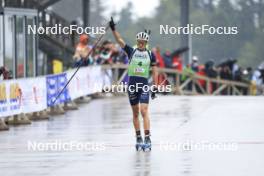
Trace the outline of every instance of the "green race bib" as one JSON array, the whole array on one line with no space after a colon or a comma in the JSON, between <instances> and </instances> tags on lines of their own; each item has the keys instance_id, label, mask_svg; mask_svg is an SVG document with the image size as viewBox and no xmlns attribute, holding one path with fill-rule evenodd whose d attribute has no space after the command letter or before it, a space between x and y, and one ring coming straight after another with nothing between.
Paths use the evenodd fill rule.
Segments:
<instances>
[{"instance_id":1,"label":"green race bib","mask_svg":"<svg viewBox=\"0 0 264 176\"><path fill-rule=\"evenodd\" d=\"M136 76L148 78L149 77L150 67L150 63L151 59L149 54L147 50L145 51L140 51L136 49L136 50L132 56L129 64L128 71L128 75L131 76Z\"/></svg>"}]
</instances>

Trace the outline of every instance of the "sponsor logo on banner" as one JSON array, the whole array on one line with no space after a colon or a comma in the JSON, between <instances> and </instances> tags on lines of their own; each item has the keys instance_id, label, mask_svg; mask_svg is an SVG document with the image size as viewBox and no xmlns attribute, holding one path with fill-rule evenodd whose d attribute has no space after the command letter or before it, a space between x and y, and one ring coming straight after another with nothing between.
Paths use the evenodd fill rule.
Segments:
<instances>
[{"instance_id":1,"label":"sponsor logo on banner","mask_svg":"<svg viewBox=\"0 0 264 176\"><path fill-rule=\"evenodd\" d=\"M6 83L4 82L2 83L0 83L0 114L3 114L7 112L8 110L7 96Z\"/></svg>"},{"instance_id":2,"label":"sponsor logo on banner","mask_svg":"<svg viewBox=\"0 0 264 176\"><path fill-rule=\"evenodd\" d=\"M10 110L13 111L19 110L21 106L22 96L22 91L18 82L13 82L15 83L11 83L10 86L10 97L9 95L10 99L9 97L10 105Z\"/></svg>"},{"instance_id":3,"label":"sponsor logo on banner","mask_svg":"<svg viewBox=\"0 0 264 176\"><path fill-rule=\"evenodd\" d=\"M35 112L43 110L47 108L46 85L46 81L45 77L40 77L36 78L32 78L13 80L3 81L5 82L0 83L0 117L8 116L21 113L26 113Z\"/></svg>"},{"instance_id":4,"label":"sponsor logo on banner","mask_svg":"<svg viewBox=\"0 0 264 176\"><path fill-rule=\"evenodd\" d=\"M21 113L22 112L21 110L22 92L20 85L17 80L9 80L11 81L6 81L0 84L0 117L12 115Z\"/></svg>"},{"instance_id":5,"label":"sponsor logo on banner","mask_svg":"<svg viewBox=\"0 0 264 176\"><path fill-rule=\"evenodd\" d=\"M67 81L66 73L62 73L62 74L55 75L51 75L46 77L47 93L47 105L49 106L53 106L53 102L57 96L63 88L66 85ZM68 88L66 88L61 94L58 98L55 103L55 105L58 104L64 103L70 101L71 99L68 92Z\"/></svg>"}]
</instances>

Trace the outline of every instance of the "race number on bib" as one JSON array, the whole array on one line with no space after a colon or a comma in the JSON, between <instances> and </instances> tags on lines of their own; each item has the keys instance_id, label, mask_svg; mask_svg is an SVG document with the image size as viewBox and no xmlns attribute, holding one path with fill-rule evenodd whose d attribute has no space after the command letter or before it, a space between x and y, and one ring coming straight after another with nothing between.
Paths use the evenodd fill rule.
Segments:
<instances>
[{"instance_id":1,"label":"race number on bib","mask_svg":"<svg viewBox=\"0 0 264 176\"><path fill-rule=\"evenodd\" d=\"M135 68L135 73L144 73L144 69L142 68Z\"/></svg>"}]
</instances>

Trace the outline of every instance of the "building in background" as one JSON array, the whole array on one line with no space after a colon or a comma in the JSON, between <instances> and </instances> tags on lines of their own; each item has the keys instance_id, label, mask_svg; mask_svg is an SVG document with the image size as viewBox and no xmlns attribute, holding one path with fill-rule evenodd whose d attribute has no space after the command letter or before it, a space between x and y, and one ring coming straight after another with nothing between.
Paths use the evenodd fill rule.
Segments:
<instances>
[{"instance_id":1,"label":"building in background","mask_svg":"<svg viewBox=\"0 0 264 176\"><path fill-rule=\"evenodd\" d=\"M48 26L53 26L56 24L60 24L63 26L69 26L71 23L67 20L54 12L47 8L60 1L61 0L0 0L0 66L6 66L10 71L13 78L29 77L53 73L53 69L52 64L54 59L60 60L65 68L71 66L71 60L74 50L75 42L78 37L79 36L70 34L69 35L63 34L59 35L45 34L37 35L39 34L28 34L27 29L28 25L45 27Z\"/></svg>"}]
</instances>

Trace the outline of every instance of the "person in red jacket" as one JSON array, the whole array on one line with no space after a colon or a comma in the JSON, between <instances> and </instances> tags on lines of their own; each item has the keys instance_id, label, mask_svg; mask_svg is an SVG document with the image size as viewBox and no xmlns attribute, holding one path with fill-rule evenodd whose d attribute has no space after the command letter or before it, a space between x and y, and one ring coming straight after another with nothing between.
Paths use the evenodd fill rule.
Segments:
<instances>
[{"instance_id":1,"label":"person in red jacket","mask_svg":"<svg viewBox=\"0 0 264 176\"><path fill-rule=\"evenodd\" d=\"M181 71L183 70L183 66L181 56L184 52L188 51L190 49L187 47L183 47L179 48L172 52L171 56L172 58L172 68L177 69L175 70Z\"/></svg>"},{"instance_id":2,"label":"person in red jacket","mask_svg":"<svg viewBox=\"0 0 264 176\"><path fill-rule=\"evenodd\" d=\"M160 47L158 46L155 48L153 48L153 52L156 58L157 66L160 68L165 68L165 63L163 58L160 52ZM166 77L167 77L165 73L158 73L158 85L162 86L163 85L167 85L167 82Z\"/></svg>"},{"instance_id":3,"label":"person in red jacket","mask_svg":"<svg viewBox=\"0 0 264 176\"><path fill-rule=\"evenodd\" d=\"M197 74L202 76L206 76L205 70L205 66L204 65L200 65L198 66L198 70ZM203 88L205 88L206 84L206 81L203 79L199 79L198 81Z\"/></svg>"},{"instance_id":4,"label":"person in red jacket","mask_svg":"<svg viewBox=\"0 0 264 176\"><path fill-rule=\"evenodd\" d=\"M183 67L182 61L180 55L175 55L172 60L172 67L179 71L182 71Z\"/></svg>"},{"instance_id":5,"label":"person in red jacket","mask_svg":"<svg viewBox=\"0 0 264 176\"><path fill-rule=\"evenodd\" d=\"M153 48L153 52L156 58L157 66L161 68L165 68L165 65L164 60L160 52L160 47L158 46L155 48Z\"/></svg>"}]
</instances>

